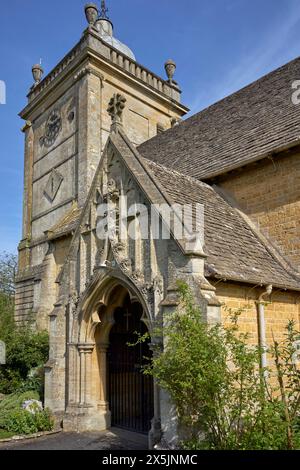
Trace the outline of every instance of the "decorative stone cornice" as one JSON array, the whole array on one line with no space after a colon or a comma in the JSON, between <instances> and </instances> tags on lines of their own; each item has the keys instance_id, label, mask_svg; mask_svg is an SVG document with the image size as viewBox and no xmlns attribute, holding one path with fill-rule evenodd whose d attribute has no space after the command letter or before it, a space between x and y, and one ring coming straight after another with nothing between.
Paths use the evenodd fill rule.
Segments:
<instances>
[{"instance_id":1,"label":"decorative stone cornice","mask_svg":"<svg viewBox=\"0 0 300 470\"><path fill-rule=\"evenodd\" d=\"M40 276L42 269L43 265L41 264L39 264L39 265L31 267L28 267L22 270L19 270L16 275L15 280L16 283L28 280L33 280L38 276Z\"/></svg>"},{"instance_id":2,"label":"decorative stone cornice","mask_svg":"<svg viewBox=\"0 0 300 470\"><path fill-rule=\"evenodd\" d=\"M30 247L30 240L28 239L25 239L21 240L21 241L18 246L18 250L21 251L25 249L31 248Z\"/></svg>"},{"instance_id":3,"label":"decorative stone cornice","mask_svg":"<svg viewBox=\"0 0 300 470\"><path fill-rule=\"evenodd\" d=\"M28 97L31 101L39 94L50 85L50 83L56 79L75 59L82 51L82 39L59 63L39 84L30 90Z\"/></svg>"},{"instance_id":4,"label":"decorative stone cornice","mask_svg":"<svg viewBox=\"0 0 300 470\"><path fill-rule=\"evenodd\" d=\"M92 74L100 79L102 83L104 80L104 76L99 72L97 70L90 66L85 66L77 72L74 76L74 80L75 82L81 79L85 76L89 74Z\"/></svg>"},{"instance_id":5,"label":"decorative stone cornice","mask_svg":"<svg viewBox=\"0 0 300 470\"><path fill-rule=\"evenodd\" d=\"M134 78L139 82L145 84L155 92L172 101L175 106L179 106L185 111L189 110L180 103L180 91L177 86L163 79L121 52L104 42L101 38L98 32L89 27L84 33L82 38L76 45L61 61L43 80L30 90L28 96L29 104L33 102L38 97L44 93L53 83L58 84L69 69L75 68L81 57L92 56L95 60L99 59L104 61L123 72ZM81 73L97 73L97 71L89 68L85 71L84 69ZM21 113L22 116L27 111L27 107ZM81 77L77 74L76 80Z\"/></svg>"}]
</instances>

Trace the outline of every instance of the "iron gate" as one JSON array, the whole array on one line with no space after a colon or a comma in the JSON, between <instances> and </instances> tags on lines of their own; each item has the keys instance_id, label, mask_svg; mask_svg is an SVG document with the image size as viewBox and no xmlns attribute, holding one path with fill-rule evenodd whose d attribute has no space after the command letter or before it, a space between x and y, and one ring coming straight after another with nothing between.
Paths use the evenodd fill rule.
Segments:
<instances>
[{"instance_id":1,"label":"iron gate","mask_svg":"<svg viewBox=\"0 0 300 470\"><path fill-rule=\"evenodd\" d=\"M142 368L152 355L147 342L134 346L128 346L128 343L134 343L138 337L133 333L137 332L144 334L147 330L146 326L140 320L142 313L141 305L136 303L134 304L129 304L124 308L118 308L115 312L115 323L110 335L110 345L108 355L109 377L109 396L112 424L111 425L142 433L146 433L150 430L151 424L151 420L154 414L153 405L153 380L151 376L145 376L142 372Z\"/></svg>"}]
</instances>

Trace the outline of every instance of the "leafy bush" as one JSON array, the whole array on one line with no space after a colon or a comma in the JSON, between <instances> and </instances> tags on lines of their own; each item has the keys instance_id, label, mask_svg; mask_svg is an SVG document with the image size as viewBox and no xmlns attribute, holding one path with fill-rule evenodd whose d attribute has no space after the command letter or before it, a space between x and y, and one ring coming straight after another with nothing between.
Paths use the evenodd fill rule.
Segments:
<instances>
[{"instance_id":1,"label":"leafy bush","mask_svg":"<svg viewBox=\"0 0 300 470\"><path fill-rule=\"evenodd\" d=\"M41 431L50 431L53 427L53 423L50 414L48 410L42 411L36 410L38 411L34 414L22 409L22 404L28 400L39 400L38 392L30 391L30 392L20 393L15 393L4 398L0 403L0 429L4 430L10 433L21 434L32 434Z\"/></svg>"},{"instance_id":2,"label":"leafy bush","mask_svg":"<svg viewBox=\"0 0 300 470\"><path fill-rule=\"evenodd\" d=\"M28 434L51 429L53 424L48 411L35 410L35 414L23 409L21 404L30 400L39 400L43 394L43 383L44 373L43 366L48 357L49 341L47 332L35 332L30 322L17 326L14 321L14 275L16 264L16 257L12 255L0 254L0 339L6 343L6 364L0 367L0 394L10 394L0 401L0 424L1 436L13 433L20 434Z\"/></svg>"},{"instance_id":3,"label":"leafy bush","mask_svg":"<svg viewBox=\"0 0 300 470\"><path fill-rule=\"evenodd\" d=\"M14 392L19 389L24 391L33 389L43 393L43 371L41 368L48 358L49 342L48 332L37 332L32 329L32 325L29 323L19 326L14 323L13 313L14 307L12 301L0 294L0 339L6 343L6 365L0 367L0 393L9 394ZM36 373L30 376L30 372L36 368Z\"/></svg>"},{"instance_id":4,"label":"leafy bush","mask_svg":"<svg viewBox=\"0 0 300 470\"><path fill-rule=\"evenodd\" d=\"M35 368L40 367L45 363L48 357L48 343L49 341L47 332L35 332L31 330L29 326L23 326L19 328L15 328L13 332L6 341L6 349L7 358L6 365L1 368L0 375L0 393L11 393L21 387L24 389L32 388L41 392L41 388L43 379L40 374L29 378L30 371Z\"/></svg>"},{"instance_id":5,"label":"leafy bush","mask_svg":"<svg viewBox=\"0 0 300 470\"><path fill-rule=\"evenodd\" d=\"M53 424L50 415L49 411L47 410L34 414L22 409L15 409L6 415L4 419L0 423L0 427L5 430L11 433L18 435L28 434L32 434L43 431L49 431L53 428Z\"/></svg>"},{"instance_id":6,"label":"leafy bush","mask_svg":"<svg viewBox=\"0 0 300 470\"><path fill-rule=\"evenodd\" d=\"M0 339L6 342L6 341L10 336L15 327L14 322L14 303L13 298L7 296L0 291Z\"/></svg>"},{"instance_id":7,"label":"leafy bush","mask_svg":"<svg viewBox=\"0 0 300 470\"><path fill-rule=\"evenodd\" d=\"M14 279L17 263L17 259L15 255L4 253L0 253L0 339L6 343L6 356L7 361L6 365L0 367L0 393L8 394L12 393L21 388L23 391L34 389L42 393L43 375L41 368L47 360L48 356L48 332L35 332L29 322L18 327L14 321ZM36 375L29 374L34 369L36 369Z\"/></svg>"},{"instance_id":8,"label":"leafy bush","mask_svg":"<svg viewBox=\"0 0 300 470\"><path fill-rule=\"evenodd\" d=\"M35 399L39 399L38 393L33 391L22 393L15 393L7 396L2 400L0 402L0 429L7 429L7 421L12 414L17 410L21 410L23 402L28 400Z\"/></svg>"},{"instance_id":9,"label":"leafy bush","mask_svg":"<svg viewBox=\"0 0 300 470\"><path fill-rule=\"evenodd\" d=\"M231 327L225 328L220 325L208 325L203 321L201 312L194 304L190 289L184 284L179 285L181 300L180 305L175 313L168 317L164 328L153 333L158 336L164 334L167 339L164 350L159 349L150 364L143 372L154 376L162 388L166 390L175 406L181 424L188 437L182 447L189 449L243 450L250 449L293 449L300 446L299 420L300 390L299 373L291 363L291 354L295 351L291 345L291 340L296 336L290 332L281 352L276 344L273 354L280 365L276 377L280 386L272 390L264 380L265 370L259 369L260 349L249 345L247 335L238 331L238 317L240 312L231 312ZM287 385L282 385L281 377ZM145 336L138 340L145 341ZM285 391L286 400L282 399ZM292 397L292 404L287 400Z\"/></svg>"},{"instance_id":10,"label":"leafy bush","mask_svg":"<svg viewBox=\"0 0 300 470\"><path fill-rule=\"evenodd\" d=\"M5 416L0 423L1 428L16 435L29 434L33 434L38 431L36 431L35 416L28 412L24 410L20 409L15 409L5 415Z\"/></svg>"}]
</instances>

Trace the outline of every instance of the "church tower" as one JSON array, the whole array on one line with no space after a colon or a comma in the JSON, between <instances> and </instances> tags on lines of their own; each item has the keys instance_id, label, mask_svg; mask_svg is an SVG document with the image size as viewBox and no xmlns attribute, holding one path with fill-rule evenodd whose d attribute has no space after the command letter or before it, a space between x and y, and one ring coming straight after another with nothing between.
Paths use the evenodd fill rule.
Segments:
<instances>
[{"instance_id":1,"label":"church tower","mask_svg":"<svg viewBox=\"0 0 300 470\"><path fill-rule=\"evenodd\" d=\"M75 46L45 78L40 64L35 65L32 70L35 82L28 93L28 104L19 115L25 122L23 129L25 136L25 158L22 241L19 246L19 268L16 286L16 321L25 320L30 312L34 314L39 328L47 328L49 316L56 298L56 281L66 256L72 235L73 222L86 201L94 175L110 132L110 118L107 110L110 99L116 92L121 94L127 99L123 119L124 129L133 144L138 145L169 128L186 114L188 109L180 103L181 92L173 77L176 66L172 60L165 64L168 79L164 80L137 62L134 53L114 36L114 28L103 0L100 12L96 4L90 3L84 7L88 26Z\"/></svg>"}]
</instances>

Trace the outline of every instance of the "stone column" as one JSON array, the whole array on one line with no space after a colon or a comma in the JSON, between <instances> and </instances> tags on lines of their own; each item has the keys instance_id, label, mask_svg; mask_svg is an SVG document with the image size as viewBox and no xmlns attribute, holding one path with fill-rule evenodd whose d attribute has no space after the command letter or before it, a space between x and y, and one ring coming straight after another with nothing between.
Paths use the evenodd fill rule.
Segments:
<instances>
[{"instance_id":1,"label":"stone column","mask_svg":"<svg viewBox=\"0 0 300 470\"><path fill-rule=\"evenodd\" d=\"M80 361L80 356L78 350L77 345L69 342L68 347L68 385L67 383L68 391L68 401L67 406L75 406L79 401L79 394L80 386L78 382L80 376L79 371L80 365L78 365L78 358Z\"/></svg>"},{"instance_id":2,"label":"stone column","mask_svg":"<svg viewBox=\"0 0 300 470\"><path fill-rule=\"evenodd\" d=\"M98 360L99 364L100 376L100 393L98 405L98 409L106 413L109 409L109 404L107 394L107 352L109 345L108 343L101 343L97 345Z\"/></svg>"},{"instance_id":3,"label":"stone column","mask_svg":"<svg viewBox=\"0 0 300 470\"><path fill-rule=\"evenodd\" d=\"M92 358L95 344L83 344L78 345L80 362L79 387L79 403L68 410L69 412L64 421L64 426L66 430L88 431L101 431L110 428L111 424L111 416L107 399L106 380L107 369L106 366L106 359L108 344L101 343L97 345L97 354L99 366L99 374L98 378L99 382L98 395L96 399L92 394L91 382L93 377L92 364Z\"/></svg>"},{"instance_id":4,"label":"stone column","mask_svg":"<svg viewBox=\"0 0 300 470\"><path fill-rule=\"evenodd\" d=\"M79 406L84 407L91 406L91 369L92 355L95 345L90 343L86 343L78 345L78 348L80 356L80 387Z\"/></svg>"}]
</instances>

